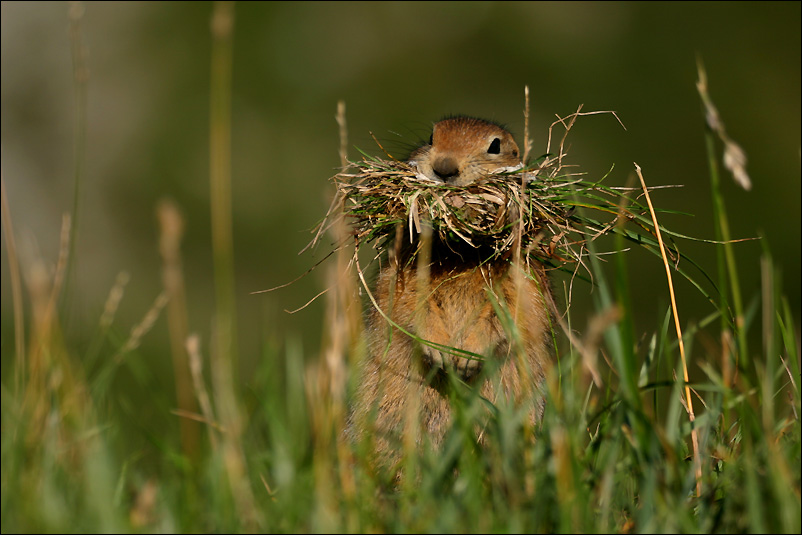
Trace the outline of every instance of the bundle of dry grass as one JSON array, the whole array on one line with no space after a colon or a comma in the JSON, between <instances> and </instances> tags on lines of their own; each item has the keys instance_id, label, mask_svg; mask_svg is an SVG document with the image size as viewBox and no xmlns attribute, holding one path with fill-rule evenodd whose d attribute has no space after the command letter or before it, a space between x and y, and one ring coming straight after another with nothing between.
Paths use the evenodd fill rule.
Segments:
<instances>
[{"instance_id":1,"label":"bundle of dry grass","mask_svg":"<svg viewBox=\"0 0 802 535\"><path fill-rule=\"evenodd\" d=\"M491 252L491 257L507 258L513 253L519 237L522 252L532 255L542 261L548 259L566 260L572 256L568 236L576 231L572 217L574 206L568 199L576 182L559 176L560 167L553 158L545 158L541 164L511 172L490 175L480 182L460 187L430 180L416 172L412 166L404 162L365 157L361 162L351 163L356 172L338 174L334 178L338 193L344 200L344 214L352 223L357 244L373 242L380 250L394 237L399 226L409 233L410 242L414 242L423 225L429 225L442 243L456 247L462 243Z\"/></svg>"}]
</instances>

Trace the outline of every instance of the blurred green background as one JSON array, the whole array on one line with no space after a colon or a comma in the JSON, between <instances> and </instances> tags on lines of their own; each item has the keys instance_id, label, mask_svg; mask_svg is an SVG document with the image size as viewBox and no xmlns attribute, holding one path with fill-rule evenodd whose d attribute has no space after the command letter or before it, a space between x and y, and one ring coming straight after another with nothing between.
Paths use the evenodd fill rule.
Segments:
<instances>
[{"instance_id":1,"label":"blurred green background","mask_svg":"<svg viewBox=\"0 0 802 535\"><path fill-rule=\"evenodd\" d=\"M695 214L665 216L661 222L680 233L714 239L702 116L695 86L697 54L705 62L711 94L731 135L746 151L754 190L746 193L725 174L723 184L734 238L765 236L779 266L796 318L800 310L800 2L666 3L457 3L242 3L236 6L233 78L233 201L241 375L248 378L267 348L298 347L310 359L318 353L322 329L323 299L293 315L287 314L324 289L324 268L287 287L268 294L250 294L294 279L330 251L328 239L315 251L298 255L328 206L338 159L337 100L346 101L352 159L357 146L378 155L370 131L398 158L427 136L432 122L447 114L464 113L504 122L522 142L524 85L531 86L533 156L544 154L549 124L584 104L584 110L615 110L628 130L606 115L582 118L570 135L569 161L595 180L614 167L607 184L625 185L637 161L650 185L682 184L685 188L661 190L652 196L659 207ZM187 228L183 247L192 332L199 332L208 350L214 295L210 238L208 140L211 3L91 3L86 4L80 27L88 51L87 140L74 279L71 283L65 331L77 349L92 336L117 273L124 270L131 276L116 322L121 337L142 318L161 289L156 203L165 196L175 200L185 215ZM2 2L2 171L24 269L37 250L49 262L56 263L61 216L72 208L76 111L67 3ZM663 266L656 258L638 249L629 253L634 314L650 323L665 313L668 300ZM156 392L172 392L167 324L162 317L131 359L149 371L143 380ZM5 384L15 351L6 247L2 251L2 370ZM759 294L761 242L753 241L736 246L747 302ZM707 316L713 309L686 280L677 287L681 318L686 324ZM679 247L715 276L715 245L682 241ZM575 312L580 314L592 289L584 282L574 286ZM120 373L121 391L142 392ZM173 416L140 414L165 420Z\"/></svg>"}]
</instances>

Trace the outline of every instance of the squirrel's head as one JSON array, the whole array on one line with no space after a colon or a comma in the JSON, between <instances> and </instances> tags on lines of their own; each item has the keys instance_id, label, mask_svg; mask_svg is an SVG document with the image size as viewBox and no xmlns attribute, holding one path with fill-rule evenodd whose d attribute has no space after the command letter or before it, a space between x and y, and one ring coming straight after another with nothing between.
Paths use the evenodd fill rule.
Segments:
<instances>
[{"instance_id":1,"label":"squirrel's head","mask_svg":"<svg viewBox=\"0 0 802 535\"><path fill-rule=\"evenodd\" d=\"M464 186L477 182L491 173L516 170L522 165L518 146L509 131L498 125L481 119L460 116L445 119L435 123L429 144L423 146L417 149L410 155L409 162L416 167L419 173L428 179L459 186Z\"/></svg>"}]
</instances>

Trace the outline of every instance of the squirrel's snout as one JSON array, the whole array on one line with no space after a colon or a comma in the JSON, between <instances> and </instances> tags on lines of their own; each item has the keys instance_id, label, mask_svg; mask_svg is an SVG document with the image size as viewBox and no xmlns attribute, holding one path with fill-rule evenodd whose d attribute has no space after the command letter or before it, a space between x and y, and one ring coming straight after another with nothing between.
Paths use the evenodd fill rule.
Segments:
<instances>
[{"instance_id":1,"label":"squirrel's snout","mask_svg":"<svg viewBox=\"0 0 802 535\"><path fill-rule=\"evenodd\" d=\"M459 175L459 168L455 159L448 156L436 158L432 165L432 169L437 178L445 182L451 182L453 178Z\"/></svg>"}]
</instances>

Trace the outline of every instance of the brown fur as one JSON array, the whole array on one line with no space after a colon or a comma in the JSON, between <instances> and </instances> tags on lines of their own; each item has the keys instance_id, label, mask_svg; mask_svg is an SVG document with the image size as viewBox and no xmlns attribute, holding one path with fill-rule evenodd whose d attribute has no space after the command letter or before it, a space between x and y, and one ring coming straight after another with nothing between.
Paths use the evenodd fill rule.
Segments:
<instances>
[{"instance_id":1,"label":"brown fur","mask_svg":"<svg viewBox=\"0 0 802 535\"><path fill-rule=\"evenodd\" d=\"M548 305L549 284L542 266L535 266L528 275L507 260L496 260L483 264L478 251L455 252L445 244L433 243L431 262L425 269L430 273L419 276L416 261L407 262L408 254L403 253L380 269L374 293L379 307L397 326L438 347L418 342L397 328L392 328L381 313L374 308L370 314L367 329L369 353L349 425L350 433L357 438L372 420L369 416L375 408L376 453L379 460L386 463L397 460L398 443L392 437L400 437L408 411L408 400L417 401L423 431L435 446L440 444L451 422L448 374L454 374L462 380L479 388L482 396L495 403L502 395L516 401L527 398L542 380L551 357ZM476 119L454 118L436 123L431 143L413 152L410 159L425 176L436 180L446 178L453 184L466 185L499 168L520 164L518 148L509 132L496 125ZM513 318L520 344L512 344L493 306L493 301L500 303ZM456 348L496 360L499 369L493 377L483 373L483 360L450 351L446 347ZM494 138L500 139L500 152L487 153ZM536 422L542 410L540 405L532 408L532 419Z\"/></svg>"}]
</instances>

